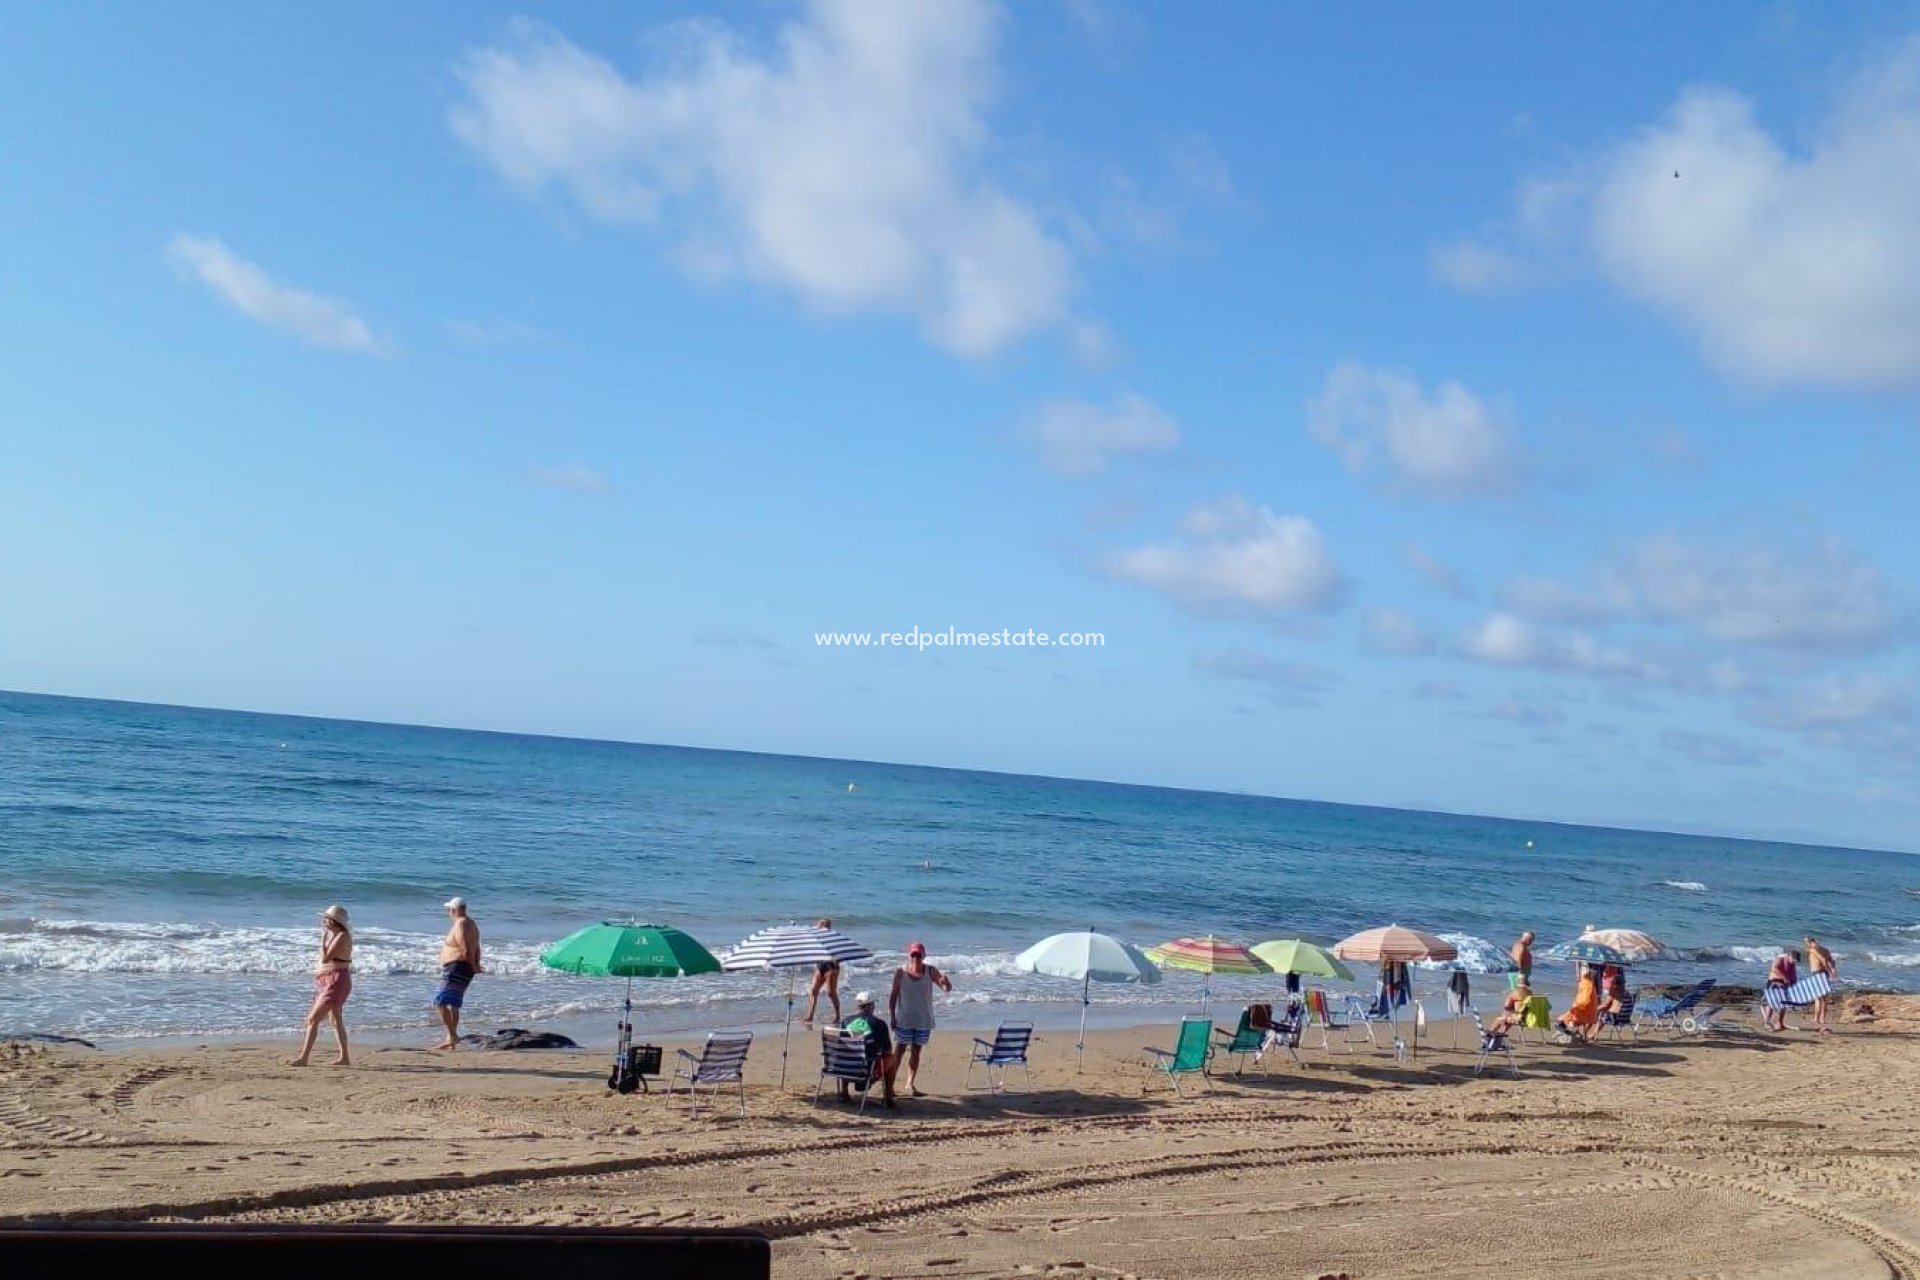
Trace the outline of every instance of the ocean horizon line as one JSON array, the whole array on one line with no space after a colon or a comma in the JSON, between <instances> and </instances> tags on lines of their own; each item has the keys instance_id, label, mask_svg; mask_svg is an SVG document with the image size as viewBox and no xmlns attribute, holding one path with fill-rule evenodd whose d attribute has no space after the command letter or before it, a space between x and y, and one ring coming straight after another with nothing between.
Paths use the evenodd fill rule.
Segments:
<instances>
[{"instance_id":1,"label":"ocean horizon line","mask_svg":"<svg viewBox=\"0 0 1920 1280\"><path fill-rule=\"evenodd\" d=\"M1666 825L1480 813L1414 804L1373 803L1128 780L1031 773L981 767L819 755L749 748L697 745L463 725L442 724L148 700L17 689L0 689L0 696L44 699L54 701L336 724L370 728L474 735L481 737L749 757L756 759L914 770L1195 796L1262 801L1364 812L1412 814L1574 830L1733 841L1837 852L1916 857L1920 848L1879 847L1711 829L1686 830Z\"/></svg>"}]
</instances>

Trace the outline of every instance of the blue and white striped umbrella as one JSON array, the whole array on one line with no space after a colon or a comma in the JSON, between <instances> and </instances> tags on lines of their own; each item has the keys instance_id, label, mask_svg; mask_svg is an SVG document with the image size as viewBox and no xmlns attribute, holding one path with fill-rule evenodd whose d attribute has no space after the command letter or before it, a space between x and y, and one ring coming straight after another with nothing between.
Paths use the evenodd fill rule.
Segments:
<instances>
[{"instance_id":1,"label":"blue and white striped umbrella","mask_svg":"<svg viewBox=\"0 0 1920 1280\"><path fill-rule=\"evenodd\" d=\"M722 968L727 971L796 968L831 962L848 962L870 959L873 953L835 929L809 925L787 924L762 929L736 945L722 957Z\"/></svg>"},{"instance_id":2,"label":"blue and white striped umbrella","mask_svg":"<svg viewBox=\"0 0 1920 1280\"><path fill-rule=\"evenodd\" d=\"M821 963L841 963L870 959L873 953L837 930L827 927L794 923L763 928L735 946L721 958L722 969L728 971L783 969L789 971L786 1015L782 1041L781 1084L784 1088L794 1003L794 971Z\"/></svg>"}]
</instances>

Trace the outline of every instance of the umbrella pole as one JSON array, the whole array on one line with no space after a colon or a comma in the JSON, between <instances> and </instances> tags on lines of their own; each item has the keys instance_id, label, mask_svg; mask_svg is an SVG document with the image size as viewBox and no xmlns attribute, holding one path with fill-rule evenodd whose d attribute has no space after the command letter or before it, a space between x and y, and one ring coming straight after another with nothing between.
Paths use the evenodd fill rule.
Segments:
<instances>
[{"instance_id":1,"label":"umbrella pole","mask_svg":"<svg viewBox=\"0 0 1920 1280\"><path fill-rule=\"evenodd\" d=\"M1076 1046L1076 1072L1083 1070L1084 1062L1084 1040L1088 1006L1090 1002L1090 974L1083 978L1083 994L1079 1036Z\"/></svg>"},{"instance_id":2,"label":"umbrella pole","mask_svg":"<svg viewBox=\"0 0 1920 1280\"><path fill-rule=\"evenodd\" d=\"M786 1006L785 1023L783 1031L782 1058L780 1080L780 1087L784 1089L786 1075L790 1034L794 1004L794 971L790 966L788 988L786 996Z\"/></svg>"}]
</instances>

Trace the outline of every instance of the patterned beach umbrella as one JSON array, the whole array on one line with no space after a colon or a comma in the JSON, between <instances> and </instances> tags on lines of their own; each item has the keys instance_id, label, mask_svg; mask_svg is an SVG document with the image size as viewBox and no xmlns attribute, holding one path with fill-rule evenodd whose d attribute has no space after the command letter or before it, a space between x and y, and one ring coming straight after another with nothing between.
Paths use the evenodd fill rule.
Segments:
<instances>
[{"instance_id":1,"label":"patterned beach umbrella","mask_svg":"<svg viewBox=\"0 0 1920 1280\"><path fill-rule=\"evenodd\" d=\"M834 928L791 923L762 929L739 943L721 958L721 967L728 971L785 970L789 973L782 1047L781 1084L784 1088L795 993L793 988L797 970L821 963L844 963L872 958L873 953Z\"/></svg>"},{"instance_id":2,"label":"patterned beach umbrella","mask_svg":"<svg viewBox=\"0 0 1920 1280\"><path fill-rule=\"evenodd\" d=\"M1435 961L1453 960L1459 952L1453 944L1431 934L1395 924L1364 931L1344 939L1332 948L1333 955L1343 960L1367 963Z\"/></svg>"},{"instance_id":3,"label":"patterned beach umbrella","mask_svg":"<svg viewBox=\"0 0 1920 1280\"><path fill-rule=\"evenodd\" d=\"M1258 943L1250 951L1277 973L1329 978L1351 981L1354 975L1348 968L1322 948L1299 939L1275 940Z\"/></svg>"},{"instance_id":4,"label":"patterned beach umbrella","mask_svg":"<svg viewBox=\"0 0 1920 1280\"><path fill-rule=\"evenodd\" d=\"M1052 935L1023 951L1013 962L1018 970L1082 982L1083 990L1079 1041L1076 1046L1077 1060L1083 1062L1085 1025L1092 981L1149 985L1161 981L1160 970L1147 955L1131 944L1090 929Z\"/></svg>"},{"instance_id":5,"label":"patterned beach umbrella","mask_svg":"<svg viewBox=\"0 0 1920 1280\"><path fill-rule=\"evenodd\" d=\"M1631 960L1645 960L1658 958L1666 949L1662 942L1641 931L1619 928L1594 929L1588 928L1578 941L1595 943L1612 948Z\"/></svg>"},{"instance_id":6,"label":"patterned beach umbrella","mask_svg":"<svg viewBox=\"0 0 1920 1280\"><path fill-rule=\"evenodd\" d=\"M1544 953L1548 959L1592 964L1626 966L1630 963L1629 957L1621 951L1598 942L1582 939L1556 945Z\"/></svg>"},{"instance_id":7,"label":"patterned beach umbrella","mask_svg":"<svg viewBox=\"0 0 1920 1280\"><path fill-rule=\"evenodd\" d=\"M1246 948L1207 934L1203 937L1188 937L1172 940L1148 949L1145 954L1159 966L1212 974L1255 975L1271 971L1268 965Z\"/></svg>"}]
</instances>

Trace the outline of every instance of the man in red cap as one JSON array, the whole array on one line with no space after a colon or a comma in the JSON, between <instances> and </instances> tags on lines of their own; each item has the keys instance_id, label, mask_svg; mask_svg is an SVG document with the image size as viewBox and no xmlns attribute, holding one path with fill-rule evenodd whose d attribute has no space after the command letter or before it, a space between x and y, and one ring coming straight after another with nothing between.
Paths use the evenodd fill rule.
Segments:
<instances>
[{"instance_id":1,"label":"man in red cap","mask_svg":"<svg viewBox=\"0 0 1920 1280\"><path fill-rule=\"evenodd\" d=\"M928 1045L935 1023L933 1009L933 990L937 985L943 992L952 993L952 984L938 968L926 963L926 944L916 941L908 946L906 964L896 970L889 999L889 1011L897 1051L906 1053L908 1093L915 1097L924 1096L915 1084L923 1046Z\"/></svg>"}]
</instances>

